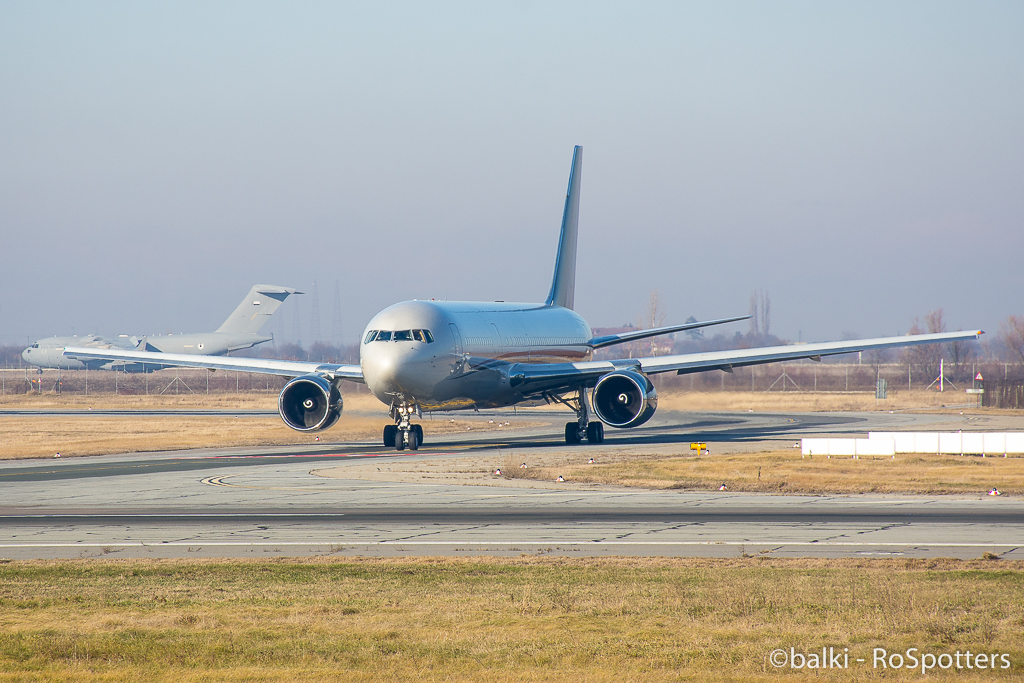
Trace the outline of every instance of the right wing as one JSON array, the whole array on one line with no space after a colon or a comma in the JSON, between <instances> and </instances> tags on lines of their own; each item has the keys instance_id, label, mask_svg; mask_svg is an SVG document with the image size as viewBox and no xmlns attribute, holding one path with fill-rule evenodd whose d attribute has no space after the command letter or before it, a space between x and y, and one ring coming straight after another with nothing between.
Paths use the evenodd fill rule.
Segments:
<instances>
[{"instance_id":1,"label":"right wing","mask_svg":"<svg viewBox=\"0 0 1024 683\"><path fill-rule=\"evenodd\" d=\"M581 385L593 386L599 377L609 372L622 369L633 369L649 374L672 372L683 374L719 369L728 372L737 367L801 359L820 360L821 357L870 350L977 339L983 331L969 331L915 335L859 340L803 344L638 358L551 364L521 363L510 369L510 383L526 394L571 390Z\"/></svg>"},{"instance_id":2,"label":"right wing","mask_svg":"<svg viewBox=\"0 0 1024 683\"><path fill-rule=\"evenodd\" d=\"M168 366L178 366L241 371L289 377L296 377L314 373L323 375L331 379L343 379L361 383L364 382L361 366L281 360L185 354L169 354L154 352L107 349L97 349L78 347L65 347L63 354L68 357L79 359L100 359Z\"/></svg>"}]
</instances>

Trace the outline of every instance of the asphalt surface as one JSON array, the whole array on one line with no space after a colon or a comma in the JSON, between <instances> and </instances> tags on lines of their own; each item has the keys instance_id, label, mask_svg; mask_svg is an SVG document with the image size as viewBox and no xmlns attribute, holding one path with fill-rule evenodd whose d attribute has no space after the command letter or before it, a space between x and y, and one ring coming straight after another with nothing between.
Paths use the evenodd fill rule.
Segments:
<instances>
[{"instance_id":1,"label":"asphalt surface","mask_svg":"<svg viewBox=\"0 0 1024 683\"><path fill-rule=\"evenodd\" d=\"M647 429L610 433L604 445L567 447L560 439L561 421L520 435L492 433L430 439L423 451L400 454L373 444L251 448L0 463L0 558L147 557L248 557L319 555L413 555L520 554L717 556L765 555L787 557L979 557L986 552L1024 560L1024 502L1015 498L918 496L804 496L582 488L569 482L560 488L514 488L497 481L488 486L398 482L344 476L346 466L372 463L385 471L390 465L472 454L501 464L507 457L566 450L597 458L615 448L702 441L779 447L808 434L865 434L868 430L921 429L948 416L893 414L663 414ZM332 468L331 478L317 473Z\"/></svg>"}]
</instances>

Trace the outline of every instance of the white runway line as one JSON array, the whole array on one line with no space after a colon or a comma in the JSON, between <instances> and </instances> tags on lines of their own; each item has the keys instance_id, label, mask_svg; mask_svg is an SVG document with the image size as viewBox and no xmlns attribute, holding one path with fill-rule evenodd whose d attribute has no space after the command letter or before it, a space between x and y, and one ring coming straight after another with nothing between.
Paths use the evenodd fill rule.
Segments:
<instances>
[{"instance_id":1,"label":"white runway line","mask_svg":"<svg viewBox=\"0 0 1024 683\"><path fill-rule=\"evenodd\" d=\"M350 542L333 539L329 541L291 542L215 542L200 541L186 542L132 542L76 543L0 544L0 548L61 548L84 547L196 547L278 547L349 546L368 546L381 545L404 546L598 546L757 546L874 547L957 548L1018 548L1019 544L973 543L897 543L888 542L870 543L830 542L776 542L720 541L561 541L524 542L520 541L430 541L408 542L404 541Z\"/></svg>"}]
</instances>

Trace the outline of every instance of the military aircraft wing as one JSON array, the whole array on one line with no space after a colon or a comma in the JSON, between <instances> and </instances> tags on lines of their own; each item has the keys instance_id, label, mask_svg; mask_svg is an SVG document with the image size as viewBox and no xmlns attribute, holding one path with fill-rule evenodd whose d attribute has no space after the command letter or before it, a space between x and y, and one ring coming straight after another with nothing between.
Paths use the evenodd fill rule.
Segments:
<instances>
[{"instance_id":1,"label":"military aircraft wing","mask_svg":"<svg viewBox=\"0 0 1024 683\"><path fill-rule=\"evenodd\" d=\"M65 347L63 355L78 359L98 359L115 360L162 365L241 371L291 377L296 377L309 374L320 374L332 379L336 378L363 383L362 366L282 360L183 354L169 354L153 352L75 347Z\"/></svg>"},{"instance_id":2,"label":"military aircraft wing","mask_svg":"<svg viewBox=\"0 0 1024 683\"><path fill-rule=\"evenodd\" d=\"M984 332L980 330L965 331L819 343L802 344L639 358L552 364L518 364L510 371L510 383L528 393L553 392L583 384L592 385L602 374L623 369L633 369L649 374L672 372L683 374L719 369L728 372L737 367L801 359L819 360L822 356L933 343L975 340Z\"/></svg>"}]
</instances>

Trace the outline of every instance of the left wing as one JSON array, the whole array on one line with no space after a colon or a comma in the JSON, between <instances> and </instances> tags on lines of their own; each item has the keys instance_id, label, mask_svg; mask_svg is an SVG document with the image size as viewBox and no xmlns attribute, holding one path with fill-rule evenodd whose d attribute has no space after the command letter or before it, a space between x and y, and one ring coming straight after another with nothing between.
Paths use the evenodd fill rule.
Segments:
<instances>
[{"instance_id":1,"label":"left wing","mask_svg":"<svg viewBox=\"0 0 1024 683\"><path fill-rule=\"evenodd\" d=\"M737 367L801 359L821 360L820 357L869 350L977 339L984 331L971 331L915 335L859 340L792 345L662 356L658 357L552 364L517 364L510 369L510 383L525 393L539 393L573 388L581 384L592 386L601 375L620 369L634 369L649 374L672 372L683 374L719 369L728 372Z\"/></svg>"},{"instance_id":2,"label":"left wing","mask_svg":"<svg viewBox=\"0 0 1024 683\"><path fill-rule=\"evenodd\" d=\"M154 352L105 349L94 349L78 347L65 347L63 354L68 357L79 359L101 359L165 365L241 371L289 377L295 377L314 373L323 375L331 379L343 379L361 383L364 382L361 365L345 365L283 360L180 354L169 354Z\"/></svg>"}]
</instances>

